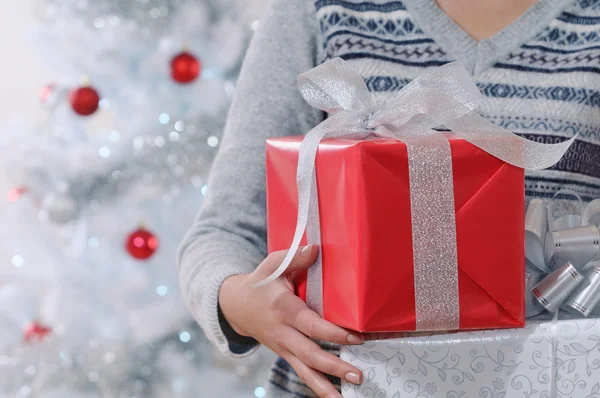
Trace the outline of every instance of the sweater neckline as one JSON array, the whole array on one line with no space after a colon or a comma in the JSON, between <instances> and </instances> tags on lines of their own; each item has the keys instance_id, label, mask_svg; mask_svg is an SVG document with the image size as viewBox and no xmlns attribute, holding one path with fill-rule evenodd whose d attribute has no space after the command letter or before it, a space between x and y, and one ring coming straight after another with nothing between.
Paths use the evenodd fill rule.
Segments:
<instances>
[{"instance_id":1,"label":"sweater neckline","mask_svg":"<svg viewBox=\"0 0 600 398\"><path fill-rule=\"evenodd\" d=\"M478 41L463 29L438 6L435 0L405 0L405 4L408 11L413 17L420 28L432 37L451 56L456 60L464 64L471 73L476 75L484 71L524 42L534 37L553 21L563 10L564 6L572 0L539 0L513 22L490 38Z\"/></svg>"}]
</instances>

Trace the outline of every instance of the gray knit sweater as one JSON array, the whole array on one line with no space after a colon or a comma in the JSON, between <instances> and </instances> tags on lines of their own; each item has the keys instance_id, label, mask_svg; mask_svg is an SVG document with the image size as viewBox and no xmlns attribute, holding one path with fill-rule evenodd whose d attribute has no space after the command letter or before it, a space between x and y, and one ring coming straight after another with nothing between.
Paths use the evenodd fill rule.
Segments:
<instances>
[{"instance_id":1,"label":"gray knit sweater","mask_svg":"<svg viewBox=\"0 0 600 398\"><path fill-rule=\"evenodd\" d=\"M247 355L257 342L236 335L221 316L218 305L218 293L223 280L232 275L251 272L266 256L265 141L268 137L304 134L322 120L323 115L305 103L296 87L297 76L325 60L339 56L349 61L363 76L375 99L382 101L427 69L457 60L467 66L487 100L477 111L492 122L528 138L547 143L562 141L580 131L580 136L564 159L550 170L526 174L526 193L528 197L549 197L561 188L575 190L587 201L600 196L600 0L541 0L516 21L491 39L476 42L440 10L433 0L371 1L349 0L273 0L248 51L229 116L223 141L212 171L205 204L179 251L181 290L193 314L211 341L229 355ZM273 369L269 397L314 396L284 361L279 360ZM325 347L335 353L336 347Z\"/></svg>"}]
</instances>

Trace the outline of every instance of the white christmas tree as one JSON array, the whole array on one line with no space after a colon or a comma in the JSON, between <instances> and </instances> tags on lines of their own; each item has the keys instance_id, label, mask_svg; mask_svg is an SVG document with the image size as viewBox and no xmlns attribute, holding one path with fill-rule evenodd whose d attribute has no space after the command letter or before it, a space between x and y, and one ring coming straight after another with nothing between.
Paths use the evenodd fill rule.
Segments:
<instances>
[{"instance_id":1,"label":"white christmas tree","mask_svg":"<svg viewBox=\"0 0 600 398\"><path fill-rule=\"evenodd\" d=\"M206 175L219 141L241 61L259 16L262 0L37 0L33 9L40 26L34 34L43 64L56 77L40 94L48 117L40 121L26 121L3 129L0 140L5 178L12 186L1 206L2 218L0 253L5 257L0 266L0 397L248 397L265 395L260 384L270 357L266 352L235 365L218 357L193 322L178 293L175 250L201 204L207 189Z\"/></svg>"}]
</instances>

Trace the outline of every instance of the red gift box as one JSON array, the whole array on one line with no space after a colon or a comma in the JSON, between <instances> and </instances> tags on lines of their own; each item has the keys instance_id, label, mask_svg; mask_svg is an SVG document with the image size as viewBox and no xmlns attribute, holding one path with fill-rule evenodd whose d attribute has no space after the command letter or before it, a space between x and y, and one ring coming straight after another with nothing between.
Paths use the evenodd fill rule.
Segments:
<instances>
[{"instance_id":1,"label":"red gift box","mask_svg":"<svg viewBox=\"0 0 600 398\"><path fill-rule=\"evenodd\" d=\"M326 320L343 327L362 332L415 331L416 326L412 234L407 149L403 142L390 139L379 138L370 140L346 139L328 139L321 142L316 159L316 168L320 215L323 289L323 315ZM457 235L460 320L460 329L523 327L525 319L524 286L524 170L495 158L464 140L448 135L452 156ZM297 219L297 195L296 176L299 147L303 137L287 137L267 140L267 212L269 252L287 249L292 241ZM306 271L294 277L299 296L306 300Z\"/></svg>"}]
</instances>

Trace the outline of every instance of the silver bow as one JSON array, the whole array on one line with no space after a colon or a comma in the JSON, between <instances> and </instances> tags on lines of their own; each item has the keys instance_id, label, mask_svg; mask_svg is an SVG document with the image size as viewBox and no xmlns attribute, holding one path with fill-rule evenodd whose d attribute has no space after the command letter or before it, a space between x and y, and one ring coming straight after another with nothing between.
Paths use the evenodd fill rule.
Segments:
<instances>
[{"instance_id":1,"label":"silver bow","mask_svg":"<svg viewBox=\"0 0 600 398\"><path fill-rule=\"evenodd\" d=\"M591 261L600 260L600 233L597 225L600 221L600 199L595 200L584 206L580 196L570 190L560 190L547 204L541 199L532 199L528 205L525 216L526 244L526 258L543 273L548 273L568 262L572 263L574 267L580 270ZM569 213L556 215L557 209L555 209L559 196L574 196L579 209L578 214Z\"/></svg>"},{"instance_id":2,"label":"silver bow","mask_svg":"<svg viewBox=\"0 0 600 398\"><path fill-rule=\"evenodd\" d=\"M600 235L598 227L600 220L600 199L596 199L584 207L580 196L570 190L561 190L547 203L540 199L532 199L528 205L525 217L526 242L526 255L528 262L534 265L540 271L536 272L529 267L526 276L526 281L534 279L540 280L532 289L533 295L549 312L557 312L561 307L569 312L587 316L593 311L600 301ZM578 204L579 214L570 213L554 216L558 196L573 196ZM532 301L528 299L528 305L533 308Z\"/></svg>"},{"instance_id":3,"label":"silver bow","mask_svg":"<svg viewBox=\"0 0 600 398\"><path fill-rule=\"evenodd\" d=\"M542 169L552 166L560 160L575 138L558 144L541 144L524 139L489 122L474 112L483 97L464 67L458 63L452 63L430 70L404 87L389 101L380 106L374 102L362 77L340 58L335 58L301 75L298 80L301 92L306 101L314 107L328 112L329 118L307 133L300 147L297 175L298 193L298 217L294 238L287 256L275 272L256 286L266 285L284 273L298 249L305 230L309 244L320 244L319 212L315 170L315 159L320 140L333 137L377 135L397 139L407 143L408 154L414 261L417 330L442 330L455 329L459 327L458 270L451 153L449 143L443 134L432 129L444 125L460 137L505 162L526 169ZM316 312L323 316L321 256L308 271L307 292L307 304Z\"/></svg>"}]
</instances>

